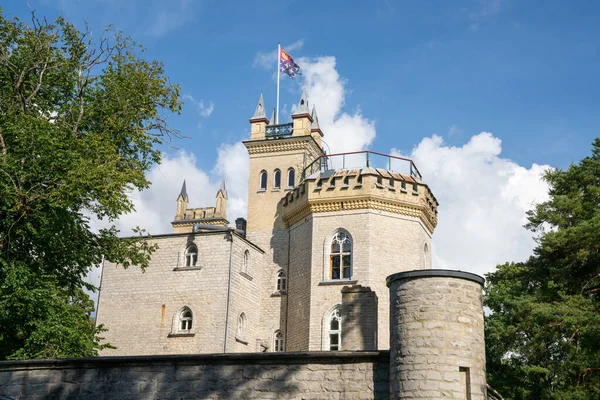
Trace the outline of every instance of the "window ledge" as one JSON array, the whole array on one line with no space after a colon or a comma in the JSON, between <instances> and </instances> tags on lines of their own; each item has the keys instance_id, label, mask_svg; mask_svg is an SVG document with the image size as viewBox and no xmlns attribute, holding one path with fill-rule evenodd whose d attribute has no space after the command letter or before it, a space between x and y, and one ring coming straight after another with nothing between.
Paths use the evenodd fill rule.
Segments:
<instances>
[{"instance_id":1,"label":"window ledge","mask_svg":"<svg viewBox=\"0 0 600 400\"><path fill-rule=\"evenodd\" d=\"M259 189L258 188L257 193L261 193L266 192L266 189Z\"/></svg>"},{"instance_id":2,"label":"window ledge","mask_svg":"<svg viewBox=\"0 0 600 400\"><path fill-rule=\"evenodd\" d=\"M195 335L195 333L187 333L181 332L179 333L170 333L168 336L168 338L179 337L194 337Z\"/></svg>"},{"instance_id":3,"label":"window ledge","mask_svg":"<svg viewBox=\"0 0 600 400\"><path fill-rule=\"evenodd\" d=\"M402 188L399 190L403 193L407 193L407 189L403 188Z\"/></svg>"},{"instance_id":4,"label":"window ledge","mask_svg":"<svg viewBox=\"0 0 600 400\"><path fill-rule=\"evenodd\" d=\"M332 280L322 281L318 284L319 286L336 285L347 285L356 284L358 280L344 279L341 279L337 280Z\"/></svg>"},{"instance_id":5,"label":"window ledge","mask_svg":"<svg viewBox=\"0 0 600 400\"><path fill-rule=\"evenodd\" d=\"M343 189L344 189L351 187L347 184L342 184L341 187Z\"/></svg>"},{"instance_id":6,"label":"window ledge","mask_svg":"<svg viewBox=\"0 0 600 400\"><path fill-rule=\"evenodd\" d=\"M395 187L391 186L388 186L388 189L391 191L396 191Z\"/></svg>"},{"instance_id":7,"label":"window ledge","mask_svg":"<svg viewBox=\"0 0 600 400\"><path fill-rule=\"evenodd\" d=\"M270 295L272 296L270 297L279 297L287 295L287 291L285 290L281 291L276 291Z\"/></svg>"},{"instance_id":8,"label":"window ledge","mask_svg":"<svg viewBox=\"0 0 600 400\"><path fill-rule=\"evenodd\" d=\"M363 185L358 183L354 185L354 188L361 188L362 186Z\"/></svg>"},{"instance_id":9,"label":"window ledge","mask_svg":"<svg viewBox=\"0 0 600 400\"><path fill-rule=\"evenodd\" d=\"M240 275L247 279L251 281L253 280L253 277L247 273L242 271L241 270Z\"/></svg>"},{"instance_id":10,"label":"window ledge","mask_svg":"<svg viewBox=\"0 0 600 400\"><path fill-rule=\"evenodd\" d=\"M414 191L413 189L412 194L415 195L419 195L419 192L418 191Z\"/></svg>"},{"instance_id":11,"label":"window ledge","mask_svg":"<svg viewBox=\"0 0 600 400\"><path fill-rule=\"evenodd\" d=\"M294 189L294 188L293 186L289 186L285 188L285 191L290 191Z\"/></svg>"},{"instance_id":12,"label":"window ledge","mask_svg":"<svg viewBox=\"0 0 600 400\"><path fill-rule=\"evenodd\" d=\"M248 345L248 340L244 338L239 337L236 335L235 339L236 341L245 345Z\"/></svg>"},{"instance_id":13,"label":"window ledge","mask_svg":"<svg viewBox=\"0 0 600 400\"><path fill-rule=\"evenodd\" d=\"M172 270L174 271L197 271L202 269L202 267L198 266L194 266L196 267L177 267Z\"/></svg>"},{"instance_id":14,"label":"window ledge","mask_svg":"<svg viewBox=\"0 0 600 400\"><path fill-rule=\"evenodd\" d=\"M271 192L278 192L282 190L279 188L272 188Z\"/></svg>"}]
</instances>

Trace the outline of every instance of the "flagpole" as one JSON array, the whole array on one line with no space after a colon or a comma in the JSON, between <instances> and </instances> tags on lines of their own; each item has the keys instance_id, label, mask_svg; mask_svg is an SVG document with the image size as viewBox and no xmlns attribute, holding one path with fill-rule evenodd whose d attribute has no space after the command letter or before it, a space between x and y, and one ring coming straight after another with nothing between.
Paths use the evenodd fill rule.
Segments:
<instances>
[{"instance_id":1,"label":"flagpole","mask_svg":"<svg viewBox=\"0 0 600 400\"><path fill-rule=\"evenodd\" d=\"M280 43L278 43L277 60L277 90L276 103L275 124L278 124L279 120L279 111L280 79L280 60L281 48Z\"/></svg>"}]
</instances>

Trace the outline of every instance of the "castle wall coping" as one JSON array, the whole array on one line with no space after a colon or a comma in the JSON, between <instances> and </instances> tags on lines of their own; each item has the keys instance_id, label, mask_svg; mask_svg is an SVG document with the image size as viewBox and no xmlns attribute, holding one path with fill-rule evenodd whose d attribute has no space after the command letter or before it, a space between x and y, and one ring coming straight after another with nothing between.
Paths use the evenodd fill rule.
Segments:
<instances>
[{"instance_id":1,"label":"castle wall coping","mask_svg":"<svg viewBox=\"0 0 600 400\"><path fill-rule=\"evenodd\" d=\"M308 363L323 364L347 364L378 361L387 363L389 359L389 351L309 351L306 352L241 353L213 354L132 356L113 356L82 358L52 359L18 360L0 361L0 371L7 371L49 369L68 369L75 368L79 369L123 367L170 364L239 364L240 362L248 364L304 364Z\"/></svg>"},{"instance_id":2,"label":"castle wall coping","mask_svg":"<svg viewBox=\"0 0 600 400\"><path fill-rule=\"evenodd\" d=\"M392 283L398 280L437 277L443 277L463 279L472 281L478 283L483 286L485 282L484 278L473 273L457 270L435 269L429 269L425 270L415 270L402 272L390 275L386 279L387 286L390 287Z\"/></svg>"}]
</instances>

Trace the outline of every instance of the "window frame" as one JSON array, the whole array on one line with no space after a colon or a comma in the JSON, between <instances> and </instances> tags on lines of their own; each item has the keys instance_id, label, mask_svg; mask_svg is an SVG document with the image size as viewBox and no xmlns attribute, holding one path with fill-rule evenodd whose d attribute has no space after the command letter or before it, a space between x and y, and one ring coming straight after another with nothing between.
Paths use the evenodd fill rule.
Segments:
<instances>
[{"instance_id":1,"label":"window frame","mask_svg":"<svg viewBox=\"0 0 600 400\"><path fill-rule=\"evenodd\" d=\"M273 179L273 189L277 190L280 189L281 189L281 173L280 169L276 169L274 170Z\"/></svg>"},{"instance_id":2,"label":"window frame","mask_svg":"<svg viewBox=\"0 0 600 400\"><path fill-rule=\"evenodd\" d=\"M186 247L184 254L184 267L187 268L194 268L198 266L198 254L199 254L197 245L194 243L189 243ZM192 249L196 251L192 253L190 250Z\"/></svg>"},{"instance_id":3,"label":"window frame","mask_svg":"<svg viewBox=\"0 0 600 400\"><path fill-rule=\"evenodd\" d=\"M266 191L268 184L268 174L266 170L262 170L259 174L259 191Z\"/></svg>"},{"instance_id":4,"label":"window frame","mask_svg":"<svg viewBox=\"0 0 600 400\"><path fill-rule=\"evenodd\" d=\"M294 168L289 168L288 171L287 184L287 188L291 189L295 187L295 176L296 176ZM293 179L290 179L290 175L291 177Z\"/></svg>"},{"instance_id":5,"label":"window frame","mask_svg":"<svg viewBox=\"0 0 600 400\"><path fill-rule=\"evenodd\" d=\"M246 249L243 254L241 272L242 272L247 274L249 270L250 258L250 251L247 249Z\"/></svg>"},{"instance_id":6,"label":"window frame","mask_svg":"<svg viewBox=\"0 0 600 400\"><path fill-rule=\"evenodd\" d=\"M284 352L285 350L285 339L282 331L281 330L277 330L274 335L273 348L274 352Z\"/></svg>"},{"instance_id":7,"label":"window frame","mask_svg":"<svg viewBox=\"0 0 600 400\"><path fill-rule=\"evenodd\" d=\"M329 261L328 280L333 281L337 281L352 280L353 272L353 241L351 236L347 231L340 229L333 234L329 243ZM335 269L338 270L338 277L334 276L334 267L335 259L337 259L337 266ZM334 252L334 245L336 241L339 248L339 252ZM350 246L349 251L345 251L345 244L347 240ZM338 239L342 235L346 237L342 240ZM348 263L346 266L346 256L348 259ZM346 275L346 269L348 272Z\"/></svg>"},{"instance_id":8,"label":"window frame","mask_svg":"<svg viewBox=\"0 0 600 400\"><path fill-rule=\"evenodd\" d=\"M236 336L240 339L244 339L245 338L244 334L244 330L246 321L246 316L244 312L241 312L238 317L237 334Z\"/></svg>"},{"instance_id":9,"label":"window frame","mask_svg":"<svg viewBox=\"0 0 600 400\"><path fill-rule=\"evenodd\" d=\"M180 312L179 317L179 324L178 331L182 333L188 333L192 330L194 325L193 322L193 312L187 307L186 307ZM189 316L187 315L185 314L189 314Z\"/></svg>"},{"instance_id":10,"label":"window frame","mask_svg":"<svg viewBox=\"0 0 600 400\"><path fill-rule=\"evenodd\" d=\"M280 293L287 293L287 275L285 271L283 270L279 270L277 274L276 285L276 290Z\"/></svg>"},{"instance_id":11,"label":"window frame","mask_svg":"<svg viewBox=\"0 0 600 400\"><path fill-rule=\"evenodd\" d=\"M328 311L323 315L322 326L322 351L341 351L342 349L343 334L342 325L343 321L342 308L341 304L336 304L328 309ZM331 330L331 324L335 317L338 323L337 328L339 329ZM332 336L337 337L337 344L332 345Z\"/></svg>"}]
</instances>

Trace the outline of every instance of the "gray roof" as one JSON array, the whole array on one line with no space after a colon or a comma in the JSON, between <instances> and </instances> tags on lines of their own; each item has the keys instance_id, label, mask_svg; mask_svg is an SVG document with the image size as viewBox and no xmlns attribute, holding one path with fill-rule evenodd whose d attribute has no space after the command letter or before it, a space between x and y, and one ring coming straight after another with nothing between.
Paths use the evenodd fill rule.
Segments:
<instances>
[{"instance_id":1,"label":"gray roof","mask_svg":"<svg viewBox=\"0 0 600 400\"><path fill-rule=\"evenodd\" d=\"M183 183L180 194L179 194L178 198L181 197L184 201L188 201L188 196L186 188L186 182L184 179Z\"/></svg>"},{"instance_id":2,"label":"gray roof","mask_svg":"<svg viewBox=\"0 0 600 400\"><path fill-rule=\"evenodd\" d=\"M317 114L315 105L313 105L311 116L313 120L311 124L311 130L320 130L320 128Z\"/></svg>"}]
</instances>

